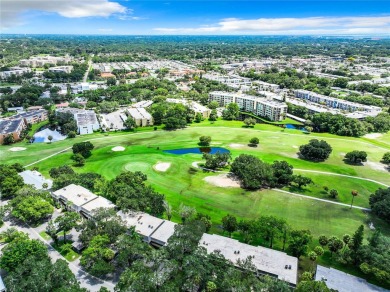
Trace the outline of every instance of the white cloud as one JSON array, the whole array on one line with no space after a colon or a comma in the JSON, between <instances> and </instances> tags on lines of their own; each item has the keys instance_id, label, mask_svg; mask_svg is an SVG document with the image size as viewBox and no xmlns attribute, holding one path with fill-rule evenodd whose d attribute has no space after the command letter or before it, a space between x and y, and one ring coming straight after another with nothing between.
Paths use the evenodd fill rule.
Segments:
<instances>
[{"instance_id":1,"label":"white cloud","mask_svg":"<svg viewBox=\"0 0 390 292\"><path fill-rule=\"evenodd\" d=\"M245 20L234 18L223 19L215 25L203 26L195 28L156 28L153 30L163 33L202 34L210 34L214 33L221 34L236 34L240 33L259 34L390 34L390 16L375 16L371 17L318 17L296 18L262 18Z\"/></svg>"},{"instance_id":2,"label":"white cloud","mask_svg":"<svg viewBox=\"0 0 390 292\"><path fill-rule=\"evenodd\" d=\"M122 15L118 17L121 20L144 20L149 18L134 16L126 15Z\"/></svg>"},{"instance_id":3,"label":"white cloud","mask_svg":"<svg viewBox=\"0 0 390 292\"><path fill-rule=\"evenodd\" d=\"M21 16L24 12L33 11L38 11L56 13L64 17L70 18L93 17L95 16L100 17L107 17L114 14L125 14L133 12L116 2L111 2L107 0L1 0L1 6L0 17L1 19L0 28L7 28L23 24L25 22Z\"/></svg>"}]
</instances>

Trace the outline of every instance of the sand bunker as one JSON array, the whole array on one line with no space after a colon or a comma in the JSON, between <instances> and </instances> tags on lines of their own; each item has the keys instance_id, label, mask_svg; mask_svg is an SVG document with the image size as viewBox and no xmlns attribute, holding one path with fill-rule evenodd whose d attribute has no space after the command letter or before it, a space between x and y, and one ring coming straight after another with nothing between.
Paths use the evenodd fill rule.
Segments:
<instances>
[{"instance_id":1,"label":"sand bunker","mask_svg":"<svg viewBox=\"0 0 390 292\"><path fill-rule=\"evenodd\" d=\"M371 134L367 134L362 137L370 139L375 139L379 138L383 136L383 134L377 133L369 133Z\"/></svg>"},{"instance_id":2,"label":"sand bunker","mask_svg":"<svg viewBox=\"0 0 390 292\"><path fill-rule=\"evenodd\" d=\"M295 145L291 146L295 149L298 149L299 147Z\"/></svg>"},{"instance_id":3,"label":"sand bunker","mask_svg":"<svg viewBox=\"0 0 390 292\"><path fill-rule=\"evenodd\" d=\"M387 173L388 169L387 171L387 166L381 163L380 163L369 161L365 162L364 161L364 165L369 167L374 170L381 171L386 171Z\"/></svg>"},{"instance_id":4,"label":"sand bunker","mask_svg":"<svg viewBox=\"0 0 390 292\"><path fill-rule=\"evenodd\" d=\"M155 170L163 172L167 171L171 165L171 163L164 162L160 162L156 164L155 163L154 168Z\"/></svg>"},{"instance_id":5,"label":"sand bunker","mask_svg":"<svg viewBox=\"0 0 390 292\"><path fill-rule=\"evenodd\" d=\"M242 144L237 144L233 143L229 145L229 147L234 148L242 148L247 146Z\"/></svg>"},{"instance_id":6,"label":"sand bunker","mask_svg":"<svg viewBox=\"0 0 390 292\"><path fill-rule=\"evenodd\" d=\"M12 147L14 148L10 148L9 151L15 152L19 151L23 151L27 149L28 148L20 147Z\"/></svg>"},{"instance_id":7,"label":"sand bunker","mask_svg":"<svg viewBox=\"0 0 390 292\"><path fill-rule=\"evenodd\" d=\"M124 147L120 146L115 146L117 147L113 147L111 150L115 152L123 151L126 149Z\"/></svg>"},{"instance_id":8,"label":"sand bunker","mask_svg":"<svg viewBox=\"0 0 390 292\"><path fill-rule=\"evenodd\" d=\"M219 174L221 175L213 176L209 176L204 178L204 180L208 183L209 183L218 187L240 187L240 183L239 182L233 175L229 174Z\"/></svg>"}]
</instances>

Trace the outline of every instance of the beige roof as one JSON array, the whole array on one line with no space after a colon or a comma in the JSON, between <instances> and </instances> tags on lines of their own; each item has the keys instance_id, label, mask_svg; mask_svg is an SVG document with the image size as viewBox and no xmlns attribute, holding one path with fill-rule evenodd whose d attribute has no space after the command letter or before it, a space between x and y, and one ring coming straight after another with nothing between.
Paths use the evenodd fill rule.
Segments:
<instances>
[{"instance_id":1,"label":"beige roof","mask_svg":"<svg viewBox=\"0 0 390 292\"><path fill-rule=\"evenodd\" d=\"M98 196L98 197L88 202L81 207L90 213L94 210L98 208L115 208L115 205L110 201L103 197Z\"/></svg>"},{"instance_id":2,"label":"beige roof","mask_svg":"<svg viewBox=\"0 0 390 292\"><path fill-rule=\"evenodd\" d=\"M87 189L81 186L75 185L76 184L72 184L65 187L54 192L53 191L53 195L57 198L62 198L73 203L75 205L79 207L80 207L88 202L97 198L97 196Z\"/></svg>"}]
</instances>

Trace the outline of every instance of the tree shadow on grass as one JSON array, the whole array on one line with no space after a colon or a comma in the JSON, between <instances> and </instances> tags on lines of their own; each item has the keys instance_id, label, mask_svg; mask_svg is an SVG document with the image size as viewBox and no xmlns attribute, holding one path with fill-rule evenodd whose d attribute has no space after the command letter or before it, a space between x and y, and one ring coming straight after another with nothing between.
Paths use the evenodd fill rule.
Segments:
<instances>
[{"instance_id":1,"label":"tree shadow on grass","mask_svg":"<svg viewBox=\"0 0 390 292\"><path fill-rule=\"evenodd\" d=\"M345 164L355 166L364 166L364 165L361 161L357 162L352 162L349 160L344 158L343 161Z\"/></svg>"},{"instance_id":2,"label":"tree shadow on grass","mask_svg":"<svg viewBox=\"0 0 390 292\"><path fill-rule=\"evenodd\" d=\"M304 194L309 194L309 195L313 192L309 189L303 188L304 187L300 188L299 187L294 185L290 185L289 187L288 185L288 191L290 192Z\"/></svg>"}]
</instances>

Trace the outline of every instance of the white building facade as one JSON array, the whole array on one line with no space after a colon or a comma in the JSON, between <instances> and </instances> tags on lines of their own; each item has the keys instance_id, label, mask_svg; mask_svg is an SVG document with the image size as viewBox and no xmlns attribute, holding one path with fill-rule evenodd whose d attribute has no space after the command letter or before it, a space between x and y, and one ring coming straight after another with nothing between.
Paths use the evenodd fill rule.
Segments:
<instances>
[{"instance_id":1,"label":"white building facade","mask_svg":"<svg viewBox=\"0 0 390 292\"><path fill-rule=\"evenodd\" d=\"M209 97L210 101L217 101L220 106L224 107L231 103L237 103L240 109L246 112L249 112L261 117L267 118L271 121L282 121L285 117L287 113L287 104L270 99L260 97L237 93L215 91L209 93Z\"/></svg>"}]
</instances>

